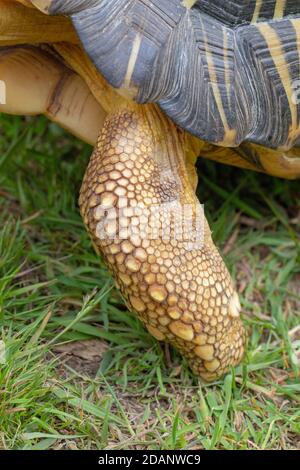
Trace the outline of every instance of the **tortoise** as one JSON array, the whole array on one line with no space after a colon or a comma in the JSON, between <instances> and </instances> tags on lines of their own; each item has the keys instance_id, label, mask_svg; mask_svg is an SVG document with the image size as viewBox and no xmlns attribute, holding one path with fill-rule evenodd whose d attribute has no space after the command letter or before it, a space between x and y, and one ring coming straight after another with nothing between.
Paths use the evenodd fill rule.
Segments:
<instances>
[{"instance_id":1,"label":"tortoise","mask_svg":"<svg viewBox=\"0 0 300 470\"><path fill-rule=\"evenodd\" d=\"M246 343L246 333L242 322L239 298L229 273L213 241L203 208L195 194L197 176L194 165L198 156L288 179L300 177L300 109L299 105L300 51L300 4L297 0L90 0L0 0L0 77L6 96L0 108L2 112L27 115L44 114L95 147L83 181L79 201L80 210L96 251L102 255L123 295L129 309L135 312L151 334L160 341L171 343L184 355L194 373L206 381L215 380L242 360Z\"/></svg>"}]
</instances>

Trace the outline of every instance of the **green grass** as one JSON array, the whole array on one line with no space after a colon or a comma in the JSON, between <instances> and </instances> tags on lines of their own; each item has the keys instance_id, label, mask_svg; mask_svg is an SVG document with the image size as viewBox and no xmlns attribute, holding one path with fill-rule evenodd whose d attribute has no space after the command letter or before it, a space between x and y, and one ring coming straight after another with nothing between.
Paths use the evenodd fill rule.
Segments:
<instances>
[{"instance_id":1,"label":"green grass","mask_svg":"<svg viewBox=\"0 0 300 470\"><path fill-rule=\"evenodd\" d=\"M300 399L299 368L300 333L299 321L300 307L300 199L299 182L290 182L199 160L200 175L199 196L205 204L217 244L222 249L241 296L245 321L249 334L248 353L242 365L214 384L206 385L197 380L177 353L158 344L126 309L103 263L94 253L77 209L77 196L91 149L43 119L27 119L0 116L0 341L0 448L9 449L202 449L295 449L300 447Z\"/></svg>"}]
</instances>

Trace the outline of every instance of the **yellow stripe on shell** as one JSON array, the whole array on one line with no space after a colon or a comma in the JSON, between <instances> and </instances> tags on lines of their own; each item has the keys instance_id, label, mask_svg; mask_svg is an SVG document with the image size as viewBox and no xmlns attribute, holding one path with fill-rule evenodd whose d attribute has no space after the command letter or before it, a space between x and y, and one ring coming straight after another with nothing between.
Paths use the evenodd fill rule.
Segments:
<instances>
[{"instance_id":1,"label":"yellow stripe on shell","mask_svg":"<svg viewBox=\"0 0 300 470\"><path fill-rule=\"evenodd\" d=\"M290 74L289 65L286 60L286 55L284 49L283 49L281 40L275 29L266 23L256 25L263 36L268 46L270 55L275 65L283 86L285 90L288 101L291 114L291 123L286 144L282 146L283 151L291 148L293 144L300 134L300 126L298 123L298 112L297 105L293 100L293 96L294 92L292 84L292 78ZM300 42L297 41L297 48L300 48ZM296 32L297 28L295 28Z\"/></svg>"},{"instance_id":2,"label":"yellow stripe on shell","mask_svg":"<svg viewBox=\"0 0 300 470\"><path fill-rule=\"evenodd\" d=\"M219 113L223 124L224 132L224 139L218 143L218 145L229 146L234 146L236 142L236 129L232 129L229 127L226 115L224 108L220 91L219 86L217 80L217 76L212 54L209 48L207 37L204 27L203 22L201 17L201 22L204 39L207 62L211 84L214 96ZM227 55L224 53L224 63L227 59ZM225 47L222 48L225 52ZM226 29L225 32L226 35Z\"/></svg>"},{"instance_id":3,"label":"yellow stripe on shell","mask_svg":"<svg viewBox=\"0 0 300 470\"><path fill-rule=\"evenodd\" d=\"M276 3L274 13L274 17L272 18L276 19L283 18L286 6L286 0L276 0Z\"/></svg>"}]
</instances>

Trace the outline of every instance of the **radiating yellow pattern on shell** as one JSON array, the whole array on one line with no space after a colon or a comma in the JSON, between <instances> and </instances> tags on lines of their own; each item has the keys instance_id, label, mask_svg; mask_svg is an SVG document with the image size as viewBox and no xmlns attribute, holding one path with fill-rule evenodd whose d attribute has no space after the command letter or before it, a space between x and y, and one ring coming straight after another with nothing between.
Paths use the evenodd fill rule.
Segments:
<instances>
[{"instance_id":1,"label":"radiating yellow pattern on shell","mask_svg":"<svg viewBox=\"0 0 300 470\"><path fill-rule=\"evenodd\" d=\"M143 204L146 212L152 206L176 198L182 203L191 203L195 211L198 203L188 179L184 164L184 134L180 131L153 106L142 107L130 106L107 117L85 176L80 197L81 212L95 245L102 254L126 300L128 307L136 313L154 337L171 343L186 357L193 371L207 381L215 379L241 360L244 351L245 333L240 317L240 305L229 274L211 238L209 227L204 219L204 244L194 249L188 249L185 241L175 239L172 235L174 229L171 222L170 239L142 237L134 233L124 240L121 236L99 239L99 225L103 220L103 208L122 206L125 197L129 202L125 212L134 226L134 208L139 204ZM161 178L161 165L170 162L169 171L174 177L175 185L165 177ZM121 216L118 221L120 233L124 225ZM169 223L161 214L161 226Z\"/></svg>"}]
</instances>

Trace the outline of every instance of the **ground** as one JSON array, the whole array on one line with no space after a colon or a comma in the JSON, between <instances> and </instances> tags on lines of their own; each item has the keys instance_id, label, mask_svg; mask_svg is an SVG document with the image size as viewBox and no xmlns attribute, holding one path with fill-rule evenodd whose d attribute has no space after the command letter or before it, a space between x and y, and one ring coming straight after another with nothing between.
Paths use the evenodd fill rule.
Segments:
<instances>
[{"instance_id":1,"label":"ground","mask_svg":"<svg viewBox=\"0 0 300 470\"><path fill-rule=\"evenodd\" d=\"M91 149L43 118L0 117L0 413L0 448L13 449L300 449L300 387L299 380L300 322L300 199L299 182L290 182L199 160L200 183L198 192L212 226L215 240L222 251L240 292L244 319L249 335L248 352L242 365L215 383L206 386L193 376L179 355L150 337L136 318L128 312L101 260L95 255L80 217L77 205L78 192Z\"/></svg>"}]
</instances>

